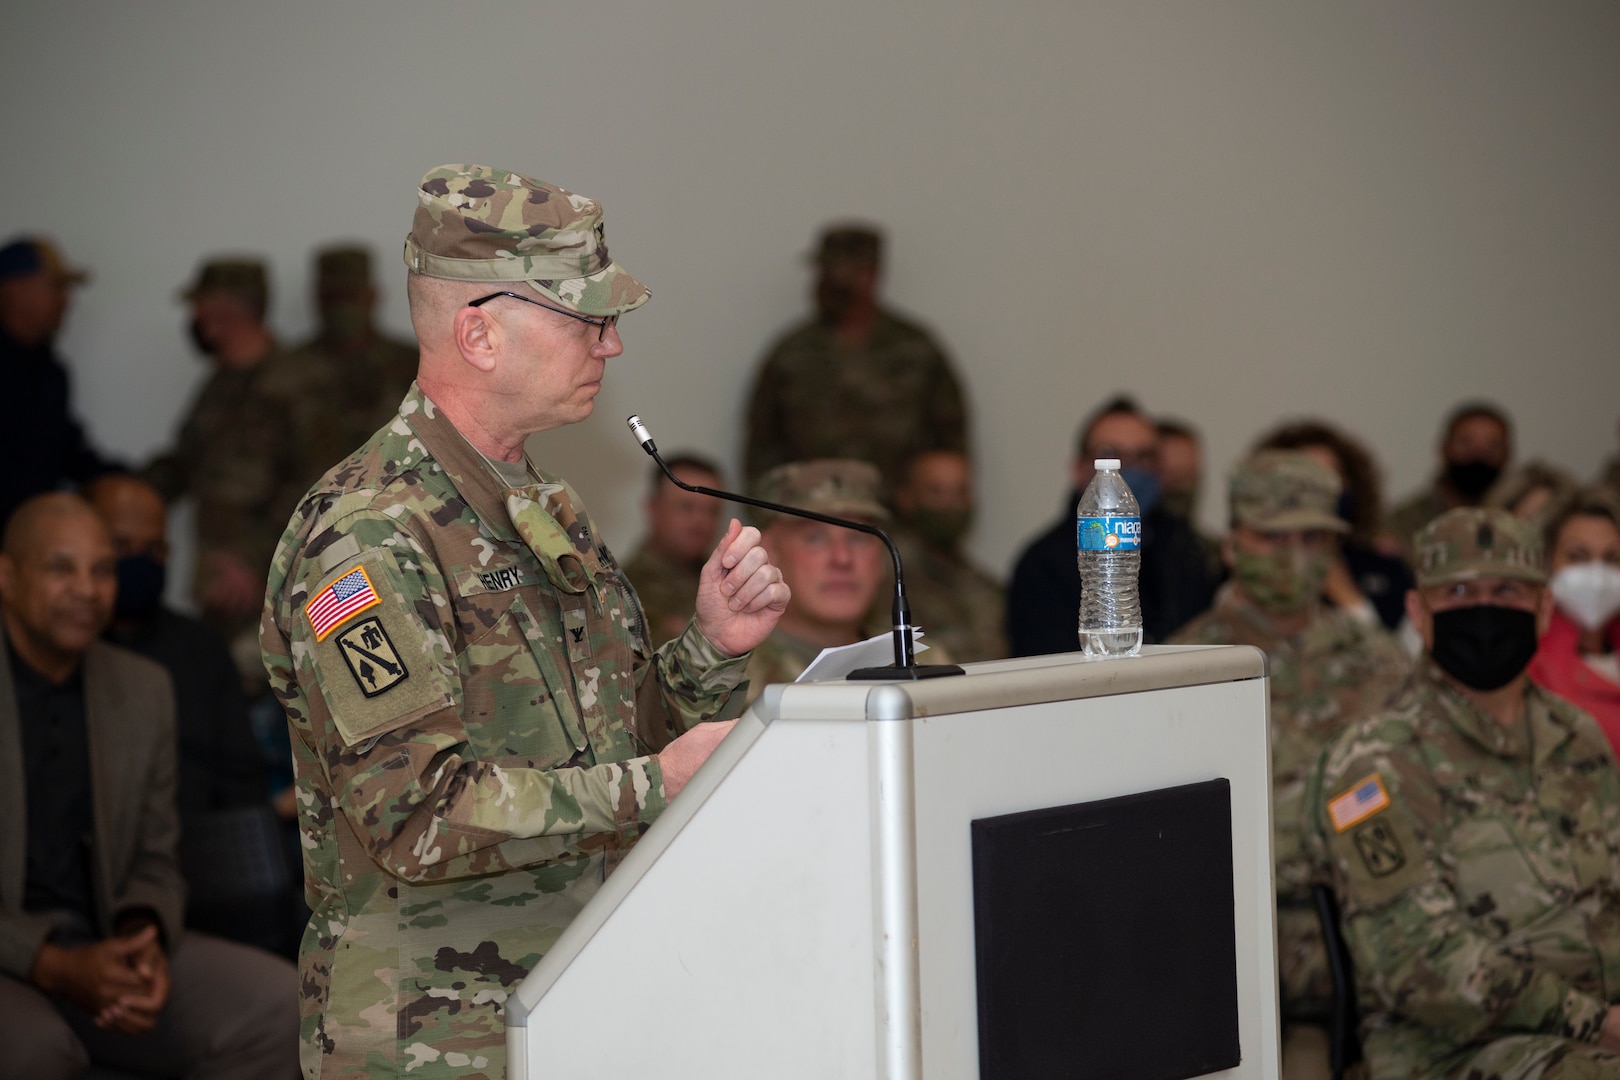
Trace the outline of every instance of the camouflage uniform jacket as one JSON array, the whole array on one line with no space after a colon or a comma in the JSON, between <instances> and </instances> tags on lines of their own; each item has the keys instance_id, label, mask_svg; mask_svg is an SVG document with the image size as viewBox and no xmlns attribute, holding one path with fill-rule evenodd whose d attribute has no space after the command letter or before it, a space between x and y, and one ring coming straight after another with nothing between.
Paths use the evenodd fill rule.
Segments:
<instances>
[{"instance_id":1,"label":"camouflage uniform jacket","mask_svg":"<svg viewBox=\"0 0 1620 1080\"><path fill-rule=\"evenodd\" d=\"M1336 731L1384 706L1408 674L1409 664L1396 639L1379 627L1370 626L1335 608L1321 607L1304 631L1283 635L1267 613L1229 584L1219 590L1214 606L1173 636L1172 644L1250 645L1267 653L1270 684L1269 717L1272 762L1273 846L1278 900L1279 960L1285 1014L1294 1015L1322 1012L1331 996L1325 953L1311 891L1315 866L1304 838L1308 827L1304 796L1307 780L1325 744Z\"/></svg>"},{"instance_id":2,"label":"camouflage uniform jacket","mask_svg":"<svg viewBox=\"0 0 1620 1080\"><path fill-rule=\"evenodd\" d=\"M793 683L822 651L821 647L805 641L784 631L778 627L754 650L747 668L748 689L746 698L750 704L767 685L774 683Z\"/></svg>"},{"instance_id":3,"label":"camouflage uniform jacket","mask_svg":"<svg viewBox=\"0 0 1620 1080\"><path fill-rule=\"evenodd\" d=\"M274 560L262 628L265 667L288 714L311 919L299 951L305 1076L503 1076L505 1044L500 1005L599 886L610 865L660 813L666 803L656 749L675 733L721 714L747 663L724 659L694 626L657 654L648 650L635 598L570 488L552 478L509 491L433 403L413 385L394 422L321 480L297 509Z\"/></svg>"},{"instance_id":4,"label":"camouflage uniform jacket","mask_svg":"<svg viewBox=\"0 0 1620 1080\"><path fill-rule=\"evenodd\" d=\"M688 569L677 564L653 549L643 546L623 567L641 602L650 638L655 647L680 635L693 616L701 569Z\"/></svg>"},{"instance_id":5,"label":"camouflage uniform jacket","mask_svg":"<svg viewBox=\"0 0 1620 1080\"><path fill-rule=\"evenodd\" d=\"M1608 1004L1620 997L1620 781L1608 744L1589 716L1531 684L1527 686L1523 723L1506 729L1455 691L1432 662L1425 659L1387 710L1354 724L1329 744L1306 794L1315 844L1340 898L1343 928L1353 959L1363 1014L1363 1046L1373 1079L1464 1075L1538 1075L1504 1069L1502 1059L1554 1042L1553 1056L1601 1057L1612 1076L1620 1061L1593 1048Z\"/></svg>"},{"instance_id":6,"label":"camouflage uniform jacket","mask_svg":"<svg viewBox=\"0 0 1620 1080\"><path fill-rule=\"evenodd\" d=\"M943 647L956 662L982 661L1006 658L1008 652L1005 636L1005 597L1003 588L988 575L955 552L946 551L923 540L911 529L896 528L891 535L901 553L913 623L926 632L929 647ZM893 599L889 593L883 593L877 603L886 618Z\"/></svg>"},{"instance_id":7,"label":"camouflage uniform jacket","mask_svg":"<svg viewBox=\"0 0 1620 1080\"><path fill-rule=\"evenodd\" d=\"M337 457L326 453L331 416L328 375L309 356L275 350L247 370L216 368L206 381L183 419L174 450L149 464L145 476L168 501L190 494L195 502L198 553L225 552L235 555L258 574L267 573L283 528L304 492ZM239 628L224 627L228 634Z\"/></svg>"},{"instance_id":8,"label":"camouflage uniform jacket","mask_svg":"<svg viewBox=\"0 0 1620 1080\"><path fill-rule=\"evenodd\" d=\"M778 341L768 353L756 378L746 421L745 472L750 481L779 464L818 458L853 458L877 465L891 489L901 467L912 454L931 449L967 450L966 411L959 380L942 351L925 329L882 311L868 341L858 348L840 344L833 329L818 321L809 322Z\"/></svg>"},{"instance_id":9,"label":"camouflage uniform jacket","mask_svg":"<svg viewBox=\"0 0 1620 1080\"><path fill-rule=\"evenodd\" d=\"M328 464L348 456L380 427L390 422L402 398L415 378L419 355L416 344L375 335L357 351L318 337L305 344L300 351L313 357L316 363L327 369L344 404L343 412L323 435L328 449L323 460Z\"/></svg>"}]
</instances>

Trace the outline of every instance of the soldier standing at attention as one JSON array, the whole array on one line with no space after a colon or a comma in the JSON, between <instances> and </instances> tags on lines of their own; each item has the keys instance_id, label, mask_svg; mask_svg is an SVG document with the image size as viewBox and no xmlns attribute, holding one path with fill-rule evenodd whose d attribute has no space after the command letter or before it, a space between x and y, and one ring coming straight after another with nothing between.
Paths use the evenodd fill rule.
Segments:
<instances>
[{"instance_id":1,"label":"soldier standing at attention","mask_svg":"<svg viewBox=\"0 0 1620 1080\"><path fill-rule=\"evenodd\" d=\"M690 620L702 570L720 530L722 500L677 488L656 464L651 469L651 487L643 503L647 532L640 547L623 567L641 602L652 644L656 647L680 635ZM718 489L724 486L717 466L703 458L688 454L665 455L665 462L678 478L691 485Z\"/></svg>"},{"instance_id":2,"label":"soldier standing at attention","mask_svg":"<svg viewBox=\"0 0 1620 1080\"><path fill-rule=\"evenodd\" d=\"M894 485L907 458L928 448L967 451L966 411L959 379L939 346L926 330L878 305L878 288L882 259L882 237L869 226L843 225L826 229L816 254L815 317L786 334L771 347L757 375L746 420L745 477L751 483L778 464L819 458L853 458L877 465L887 485Z\"/></svg>"},{"instance_id":3,"label":"soldier standing at attention","mask_svg":"<svg viewBox=\"0 0 1620 1080\"><path fill-rule=\"evenodd\" d=\"M694 620L675 641L651 651L636 598L572 488L524 455L528 435L588 418L608 361L623 351L616 320L648 299L648 290L609 258L599 203L519 174L476 165L442 165L424 176L405 253L412 320L421 345L419 375L393 421L321 479L297 508L273 563L262 628L264 662L290 723L311 919L300 953L304 1074L328 1079L397 1072L428 1078L505 1074L502 1003L599 887L607 871L675 796L731 726L710 721L740 712L747 655L772 629L790 596L753 530L733 522L703 570Z\"/></svg>"},{"instance_id":4,"label":"soldier standing at attention","mask_svg":"<svg viewBox=\"0 0 1620 1080\"><path fill-rule=\"evenodd\" d=\"M1425 644L1418 668L1387 709L1344 730L1327 748L1305 797L1316 843L1340 899L1343 931L1353 957L1362 1014L1363 1047L1370 1078L1620 1078L1620 819L1620 777L1606 739L1588 714L1531 684L1525 671L1551 612L1540 538L1531 528L1500 509L1459 508L1439 516L1413 538L1417 589L1408 593L1408 616Z\"/></svg>"},{"instance_id":5,"label":"soldier standing at attention","mask_svg":"<svg viewBox=\"0 0 1620 1080\"><path fill-rule=\"evenodd\" d=\"M373 282L371 255L365 247L347 245L324 248L316 256L315 296L319 322L317 334L301 350L317 354L330 369L345 405L334 418L342 420L331 432L336 450L323 458L322 468L350 453L393 416L416 374L418 351L415 343L390 339L377 328L374 317L377 295Z\"/></svg>"},{"instance_id":6,"label":"soldier standing at attention","mask_svg":"<svg viewBox=\"0 0 1620 1080\"><path fill-rule=\"evenodd\" d=\"M188 495L196 501L197 564L193 592L205 619L226 637L247 684L262 686L256 632L266 574L286 520L303 492L327 467L312 456L330 425L326 373L309 357L283 352L265 322L269 294L265 265L257 260L219 259L207 262L181 296L190 306L192 340L214 368L183 419L174 448L148 465L146 478L168 502Z\"/></svg>"},{"instance_id":7,"label":"soldier standing at attention","mask_svg":"<svg viewBox=\"0 0 1620 1080\"><path fill-rule=\"evenodd\" d=\"M1349 528L1334 512L1341 486L1335 473L1302 451L1258 452L1235 469L1230 482L1231 528L1221 547L1231 578L1218 592L1212 608L1171 637L1171 644L1251 645L1267 653L1270 683L1273 825L1283 1043L1283 1077L1310 1075L1314 1061L1326 1069L1327 1033L1319 1024L1330 1014L1332 989L1312 890L1314 868L1305 843L1304 791L1309 774L1327 740L1340 729L1382 707L1408 674L1408 660L1393 636L1321 601L1322 586L1336 550L1336 536Z\"/></svg>"}]
</instances>

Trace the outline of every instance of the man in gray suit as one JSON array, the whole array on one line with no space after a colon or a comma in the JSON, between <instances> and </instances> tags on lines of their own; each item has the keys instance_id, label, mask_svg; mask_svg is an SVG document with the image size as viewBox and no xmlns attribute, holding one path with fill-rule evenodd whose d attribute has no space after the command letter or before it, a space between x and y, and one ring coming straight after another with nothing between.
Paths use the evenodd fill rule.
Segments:
<instances>
[{"instance_id":1,"label":"man in gray suit","mask_svg":"<svg viewBox=\"0 0 1620 1080\"><path fill-rule=\"evenodd\" d=\"M114 550L105 528L88 502L59 492L25 502L7 523L0 549L0 822L0 1002L0 1021L9 1034L0 1053L0 1077L77 1077L94 1061L122 1069L169 1075L286 1078L297 1075L296 974L288 962L256 949L182 931L184 888L177 865L176 742L173 698L168 676L157 665L99 639L112 615L116 586Z\"/></svg>"}]
</instances>

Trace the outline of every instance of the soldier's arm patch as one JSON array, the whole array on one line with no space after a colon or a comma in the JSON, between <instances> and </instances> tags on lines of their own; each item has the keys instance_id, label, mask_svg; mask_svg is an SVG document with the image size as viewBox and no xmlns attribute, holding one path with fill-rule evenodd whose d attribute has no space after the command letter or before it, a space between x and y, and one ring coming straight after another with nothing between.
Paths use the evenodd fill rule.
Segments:
<instances>
[{"instance_id":1,"label":"soldier's arm patch","mask_svg":"<svg viewBox=\"0 0 1620 1080\"><path fill-rule=\"evenodd\" d=\"M424 591L419 578L402 574L392 552L373 548L319 581L313 596L334 595L333 586L350 578L351 598L358 598L358 606L344 614L307 617L315 678L334 725L345 746L352 747L377 736L400 729L440 709L453 706L455 699L452 683L439 669L444 635L424 623L417 609ZM319 623L330 622L322 635Z\"/></svg>"},{"instance_id":2,"label":"soldier's arm patch","mask_svg":"<svg viewBox=\"0 0 1620 1080\"><path fill-rule=\"evenodd\" d=\"M409 672L379 618L371 617L349 627L337 636L339 650L365 697L375 697L391 689L408 678Z\"/></svg>"},{"instance_id":3,"label":"soldier's arm patch","mask_svg":"<svg viewBox=\"0 0 1620 1080\"><path fill-rule=\"evenodd\" d=\"M1364 866L1373 877L1387 877L1406 865L1406 854L1394 830L1383 821L1373 821L1358 827L1351 835Z\"/></svg>"},{"instance_id":4,"label":"soldier's arm patch","mask_svg":"<svg viewBox=\"0 0 1620 1080\"><path fill-rule=\"evenodd\" d=\"M344 572L313 596L305 605L304 612L317 642L323 641L338 626L382 602L363 565L356 565Z\"/></svg>"},{"instance_id":5,"label":"soldier's arm patch","mask_svg":"<svg viewBox=\"0 0 1620 1080\"><path fill-rule=\"evenodd\" d=\"M1381 777L1375 772L1358 781L1345 791L1327 802L1327 812L1336 832L1341 834L1390 806L1390 799Z\"/></svg>"}]
</instances>

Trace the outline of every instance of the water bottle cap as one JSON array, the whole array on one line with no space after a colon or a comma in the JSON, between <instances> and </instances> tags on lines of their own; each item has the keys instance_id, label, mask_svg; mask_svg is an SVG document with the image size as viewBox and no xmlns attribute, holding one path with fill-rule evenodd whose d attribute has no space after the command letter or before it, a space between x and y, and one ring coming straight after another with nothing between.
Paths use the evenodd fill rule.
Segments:
<instances>
[{"instance_id":1,"label":"water bottle cap","mask_svg":"<svg viewBox=\"0 0 1620 1080\"><path fill-rule=\"evenodd\" d=\"M1094 460L1094 469L1099 470L1118 470L1122 467L1120 459L1114 458L1100 458Z\"/></svg>"}]
</instances>

